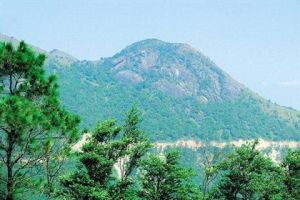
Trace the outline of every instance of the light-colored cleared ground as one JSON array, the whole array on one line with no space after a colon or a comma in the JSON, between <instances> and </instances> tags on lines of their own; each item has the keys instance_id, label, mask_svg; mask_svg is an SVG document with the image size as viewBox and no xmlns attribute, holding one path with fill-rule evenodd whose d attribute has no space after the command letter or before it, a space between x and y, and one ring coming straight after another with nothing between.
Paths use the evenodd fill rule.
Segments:
<instances>
[{"instance_id":1,"label":"light-colored cleared ground","mask_svg":"<svg viewBox=\"0 0 300 200\"><path fill-rule=\"evenodd\" d=\"M172 142L155 142L154 145L161 153L167 148L187 148L195 150L206 147L212 147L223 148L227 146L239 147L248 142L252 142L255 140L235 140L226 142L212 141L208 142L197 140L179 140ZM281 156L280 154L281 150L289 148L295 149L296 148L300 148L300 142L296 141L274 141L259 139L259 142L256 148L261 151L269 149L270 151L265 155L271 158L274 162L279 163ZM71 148L75 151L80 151L82 147L90 138L90 134L84 134L79 142ZM122 175L123 166L125 163L126 159L120 159L114 166L119 177Z\"/></svg>"},{"instance_id":2,"label":"light-colored cleared ground","mask_svg":"<svg viewBox=\"0 0 300 200\"><path fill-rule=\"evenodd\" d=\"M206 142L198 140L177 140L179 141L171 142L158 142L154 143L154 146L158 148L161 151L168 147L175 148L187 148L195 150L206 147L212 147L223 148L227 146L238 147L242 146L242 145L250 142L254 142L254 140L236 140L225 142L214 141ZM300 142L294 141L274 141L259 139L259 141L256 148L260 151L268 150L269 148L270 152L265 154L266 156L270 157L273 161L277 163L280 162L281 155L280 154L281 150L289 148L293 149L298 148L300 148Z\"/></svg>"},{"instance_id":3,"label":"light-colored cleared ground","mask_svg":"<svg viewBox=\"0 0 300 200\"><path fill-rule=\"evenodd\" d=\"M154 145L155 146L160 149L163 149L167 147L180 147L194 149L198 149L202 147L209 146L217 147L219 148L223 148L227 146L230 146L239 147L248 142L252 142L255 140L236 140L225 142L221 142L215 141L205 142L198 140L178 140L174 142L155 142ZM272 141L260 139L258 144L257 147L258 150L263 150L271 147L284 148L296 148L300 147L300 142L292 141Z\"/></svg>"}]
</instances>

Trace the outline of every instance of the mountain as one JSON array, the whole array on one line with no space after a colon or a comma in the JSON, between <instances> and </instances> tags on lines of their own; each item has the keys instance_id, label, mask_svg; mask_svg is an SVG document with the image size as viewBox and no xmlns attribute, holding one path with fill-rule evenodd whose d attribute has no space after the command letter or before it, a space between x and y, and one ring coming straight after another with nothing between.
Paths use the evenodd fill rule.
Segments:
<instances>
[{"instance_id":1,"label":"mountain","mask_svg":"<svg viewBox=\"0 0 300 200\"><path fill-rule=\"evenodd\" d=\"M178 97L193 97L198 99L202 102L215 102L221 100L231 100L239 96L244 88L219 68L211 61L206 57L188 45L184 44L175 44L163 42L155 39L150 39L135 43L125 49L111 58L111 62L113 63L112 70L115 74L114 76L125 84L137 85L145 83L150 85L150 87L155 88L171 96Z\"/></svg>"},{"instance_id":2,"label":"mountain","mask_svg":"<svg viewBox=\"0 0 300 200\"><path fill-rule=\"evenodd\" d=\"M82 127L92 127L99 121L109 118L116 118L120 120L124 117L124 113L134 104L142 110L144 120L141 124L151 139L155 141L172 141L188 139L201 140L231 140L261 138L269 140L300 140L300 111L280 106L264 99L243 85L232 78L207 57L187 44L173 43L164 42L156 39L147 39L130 45L113 56L95 61L78 60L72 56L58 50L46 53L48 60L46 64L47 70L58 75L60 83L62 101L69 110L78 114L82 117Z\"/></svg>"},{"instance_id":3,"label":"mountain","mask_svg":"<svg viewBox=\"0 0 300 200\"><path fill-rule=\"evenodd\" d=\"M11 43L15 46L17 46L18 45L20 41L14 37L5 35L0 33L0 41L3 42L7 42ZM37 52L42 53L48 54L46 53L48 52L40 48L33 45L31 45L29 44L30 47Z\"/></svg>"},{"instance_id":4,"label":"mountain","mask_svg":"<svg viewBox=\"0 0 300 200\"><path fill-rule=\"evenodd\" d=\"M51 51L47 54L48 56L50 65L53 65L55 63L56 65L63 66L69 66L75 62L79 60L77 59L71 55L68 54L64 52L57 49L55 49Z\"/></svg>"},{"instance_id":5,"label":"mountain","mask_svg":"<svg viewBox=\"0 0 300 200\"><path fill-rule=\"evenodd\" d=\"M47 58L47 62L52 66L53 65L68 66L72 64L74 62L78 61L78 59L64 52L57 49L55 49L49 52L33 45L29 44L30 47L35 51L39 53L42 53L46 55L48 59ZM19 44L19 40L13 37L8 36L0 33L0 41L5 42L9 42L16 46Z\"/></svg>"}]
</instances>

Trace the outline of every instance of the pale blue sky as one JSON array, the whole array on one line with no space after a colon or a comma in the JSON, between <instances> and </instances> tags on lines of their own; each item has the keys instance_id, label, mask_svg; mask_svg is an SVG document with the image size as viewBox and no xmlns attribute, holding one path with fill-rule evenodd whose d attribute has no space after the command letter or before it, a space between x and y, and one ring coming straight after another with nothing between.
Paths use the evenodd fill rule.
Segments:
<instances>
[{"instance_id":1,"label":"pale blue sky","mask_svg":"<svg viewBox=\"0 0 300 200\"><path fill-rule=\"evenodd\" d=\"M81 59L96 59L112 55L126 46L136 41L148 38L157 38L166 41L188 43L209 57L236 79L264 97L280 104L300 109L300 0L197 0L193 1L185 0L160 0L109 0L105 1L81 0L0 0L0 32L26 41L47 50L56 48L67 52Z\"/></svg>"}]
</instances>

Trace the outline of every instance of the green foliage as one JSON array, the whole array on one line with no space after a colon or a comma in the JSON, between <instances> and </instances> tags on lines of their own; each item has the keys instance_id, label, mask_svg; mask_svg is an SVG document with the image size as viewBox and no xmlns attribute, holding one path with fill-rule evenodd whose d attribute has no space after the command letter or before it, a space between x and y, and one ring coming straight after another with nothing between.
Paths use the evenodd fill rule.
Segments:
<instances>
[{"instance_id":1,"label":"green foliage","mask_svg":"<svg viewBox=\"0 0 300 200\"><path fill-rule=\"evenodd\" d=\"M61 88L62 100L65 106L71 111L78 114L82 117L82 127L87 127L94 126L99 119L104 120L110 118L123 119L123 115L130 107L134 103L142 110L144 122L141 126L148 134L147 136L153 141L172 141L180 139L187 139L224 140L261 138L274 140L289 139L300 140L299 132L300 128L299 124L300 120L298 112L287 109L284 118L279 110L282 108L253 95L250 91L244 90L240 96L233 100L210 101L206 103L200 103L196 96L186 97L175 97L159 90L146 81L138 85L125 84L117 79L111 69L113 65L109 60L106 59L100 62L89 62L85 61L73 63L71 67L65 67L53 65L49 62L48 71L57 73L60 78L60 82L64 87ZM149 74L143 74L144 78L148 80L152 80Z\"/></svg>"},{"instance_id":2,"label":"green foliage","mask_svg":"<svg viewBox=\"0 0 300 200\"><path fill-rule=\"evenodd\" d=\"M299 198L300 196L300 149L296 149L298 150L289 150L288 153L284 159L282 163L282 165L286 170L286 176L284 182L287 188L287 199L295 200Z\"/></svg>"},{"instance_id":3,"label":"green foliage","mask_svg":"<svg viewBox=\"0 0 300 200\"><path fill-rule=\"evenodd\" d=\"M72 175L63 177L61 180L62 183L64 188L62 192L61 197L63 199L79 199L77 200L84 199L96 200L103 199L111 199L109 196L108 191L104 188L100 187L97 182L93 181L88 175L85 171L81 170L83 171L78 171L73 174Z\"/></svg>"},{"instance_id":4,"label":"green foliage","mask_svg":"<svg viewBox=\"0 0 300 200\"><path fill-rule=\"evenodd\" d=\"M81 152L79 153L79 160L83 167L78 169L75 173L62 179L61 183L63 187L60 193L63 196L67 196L73 199L133 199L135 194L135 184L132 178L133 172L139 165L140 159L146 153L150 146L150 144L145 137L143 132L138 128L138 124L140 121L140 114L136 108L132 108L128 114L123 127L117 125L115 120L109 120L99 124L93 131L90 141L83 146ZM113 170L115 163L119 164L118 168L119 172L118 177L114 177Z\"/></svg>"},{"instance_id":5,"label":"green foliage","mask_svg":"<svg viewBox=\"0 0 300 200\"><path fill-rule=\"evenodd\" d=\"M6 199L11 200L17 195L15 194L31 187L36 187L37 177L41 176L41 173L37 173L47 153L45 152L43 147L49 144L49 141L58 136L73 140L77 133L76 127L79 123L79 118L70 114L64 110L60 104L58 93L58 86L55 76L47 76L43 67L45 56L41 54L37 55L22 41L16 49L9 43L1 43L0 46L0 153L2 169L1 179L6 188L3 192Z\"/></svg>"},{"instance_id":6,"label":"green foliage","mask_svg":"<svg viewBox=\"0 0 300 200\"><path fill-rule=\"evenodd\" d=\"M284 170L278 166L274 164L271 160L263 156L259 151L255 149L257 142L252 143L254 144L243 145L242 147L238 148L222 162L217 166L219 170L223 171L223 174L216 188L212 195L212 198L217 199L264 199L283 199L284 195L285 187L283 183L284 174Z\"/></svg>"},{"instance_id":7,"label":"green foliage","mask_svg":"<svg viewBox=\"0 0 300 200\"><path fill-rule=\"evenodd\" d=\"M200 189L191 183L191 178L194 174L191 169L182 168L179 164L179 156L178 152L169 152L162 156L151 155L143 161L141 168L141 189L140 196L145 199L154 200L176 200L174 199L183 200L188 200L201 199Z\"/></svg>"}]
</instances>

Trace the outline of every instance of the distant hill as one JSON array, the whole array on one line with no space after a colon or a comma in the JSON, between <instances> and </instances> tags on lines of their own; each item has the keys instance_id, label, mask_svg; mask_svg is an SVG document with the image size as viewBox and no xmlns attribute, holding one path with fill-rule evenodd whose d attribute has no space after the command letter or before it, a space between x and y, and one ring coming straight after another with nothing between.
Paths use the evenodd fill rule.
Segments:
<instances>
[{"instance_id":1,"label":"distant hill","mask_svg":"<svg viewBox=\"0 0 300 200\"><path fill-rule=\"evenodd\" d=\"M173 141L181 139L210 140L228 140L261 138L271 140L300 140L300 111L280 106L264 99L243 85L232 78L207 57L187 44L169 43L154 39L147 39L130 45L112 57L106 58L96 61L81 61L63 52L56 50L49 52L44 52L48 57L47 68L50 73L57 73L60 82L62 101L68 109L82 116L82 127L92 127L99 121L112 117L122 119L126 111L134 104L142 110L144 120L142 125L151 139L157 141ZM0 35L0 40L6 40Z\"/></svg>"},{"instance_id":2,"label":"distant hill","mask_svg":"<svg viewBox=\"0 0 300 200\"><path fill-rule=\"evenodd\" d=\"M29 44L28 44L32 49L39 53L42 53L46 55L48 59L47 62L49 62L50 65L58 65L67 66L73 63L74 62L78 61L76 58L64 52L57 49L55 49L49 52L33 45ZM17 46L19 42L16 38L5 35L0 33L0 41L5 42L9 42L13 44L15 46Z\"/></svg>"}]
</instances>

